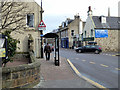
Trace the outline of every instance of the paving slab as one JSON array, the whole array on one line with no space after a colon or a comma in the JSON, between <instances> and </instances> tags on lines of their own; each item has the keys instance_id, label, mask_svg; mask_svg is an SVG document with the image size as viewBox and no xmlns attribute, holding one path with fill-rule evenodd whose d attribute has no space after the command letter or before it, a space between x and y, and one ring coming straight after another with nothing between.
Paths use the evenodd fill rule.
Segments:
<instances>
[{"instance_id":1,"label":"paving slab","mask_svg":"<svg viewBox=\"0 0 120 90\"><path fill-rule=\"evenodd\" d=\"M40 73L41 77L40 83L36 86L33 88L96 88L96 87L92 85L88 82L85 80L81 78L77 75L75 73L72 69L68 63L66 58L60 57L60 66L55 66L54 62L54 58L52 54L51 57L52 58L48 61L47 61L44 59L36 59L39 60L41 63L41 69Z\"/></svg>"}]
</instances>

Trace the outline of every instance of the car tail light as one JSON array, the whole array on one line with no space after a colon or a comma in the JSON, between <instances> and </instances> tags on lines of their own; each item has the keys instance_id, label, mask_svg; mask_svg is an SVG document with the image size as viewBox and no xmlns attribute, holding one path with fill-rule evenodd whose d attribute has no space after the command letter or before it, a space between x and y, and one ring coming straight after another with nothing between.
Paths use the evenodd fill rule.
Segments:
<instances>
[{"instance_id":1,"label":"car tail light","mask_svg":"<svg viewBox=\"0 0 120 90\"><path fill-rule=\"evenodd\" d=\"M99 49L101 49L100 47Z\"/></svg>"}]
</instances>

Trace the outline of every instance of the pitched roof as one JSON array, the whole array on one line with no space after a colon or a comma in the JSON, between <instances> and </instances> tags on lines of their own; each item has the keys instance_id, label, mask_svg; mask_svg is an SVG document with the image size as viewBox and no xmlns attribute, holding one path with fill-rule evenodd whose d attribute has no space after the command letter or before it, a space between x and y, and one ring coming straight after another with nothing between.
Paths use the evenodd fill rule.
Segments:
<instances>
[{"instance_id":1,"label":"pitched roof","mask_svg":"<svg viewBox=\"0 0 120 90\"><path fill-rule=\"evenodd\" d=\"M102 28L107 29L116 29L116 30L120 29L120 17L106 17L106 23L101 23L101 21L100 16L93 16L92 18L96 27L97 28L102 29L100 28L104 29Z\"/></svg>"},{"instance_id":2,"label":"pitched roof","mask_svg":"<svg viewBox=\"0 0 120 90\"><path fill-rule=\"evenodd\" d=\"M75 20L70 19L69 21L68 19L68 24L69 24L73 21Z\"/></svg>"}]
</instances>

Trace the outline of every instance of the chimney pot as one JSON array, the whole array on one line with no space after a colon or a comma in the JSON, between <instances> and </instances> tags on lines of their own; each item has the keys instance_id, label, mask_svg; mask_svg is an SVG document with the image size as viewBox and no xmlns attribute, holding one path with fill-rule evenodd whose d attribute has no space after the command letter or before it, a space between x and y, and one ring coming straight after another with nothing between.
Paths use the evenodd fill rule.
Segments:
<instances>
[{"instance_id":1,"label":"chimney pot","mask_svg":"<svg viewBox=\"0 0 120 90\"><path fill-rule=\"evenodd\" d=\"M91 6L89 6L89 11L91 11Z\"/></svg>"}]
</instances>

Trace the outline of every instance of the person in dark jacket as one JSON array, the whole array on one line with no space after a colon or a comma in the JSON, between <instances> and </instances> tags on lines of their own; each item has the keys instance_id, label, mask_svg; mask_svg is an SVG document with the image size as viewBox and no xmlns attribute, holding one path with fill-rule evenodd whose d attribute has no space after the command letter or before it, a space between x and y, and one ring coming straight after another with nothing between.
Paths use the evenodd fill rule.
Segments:
<instances>
[{"instance_id":1,"label":"person in dark jacket","mask_svg":"<svg viewBox=\"0 0 120 90\"><path fill-rule=\"evenodd\" d=\"M46 55L46 60L50 60L51 47L50 47L48 43L47 44L44 49L45 57Z\"/></svg>"}]
</instances>

